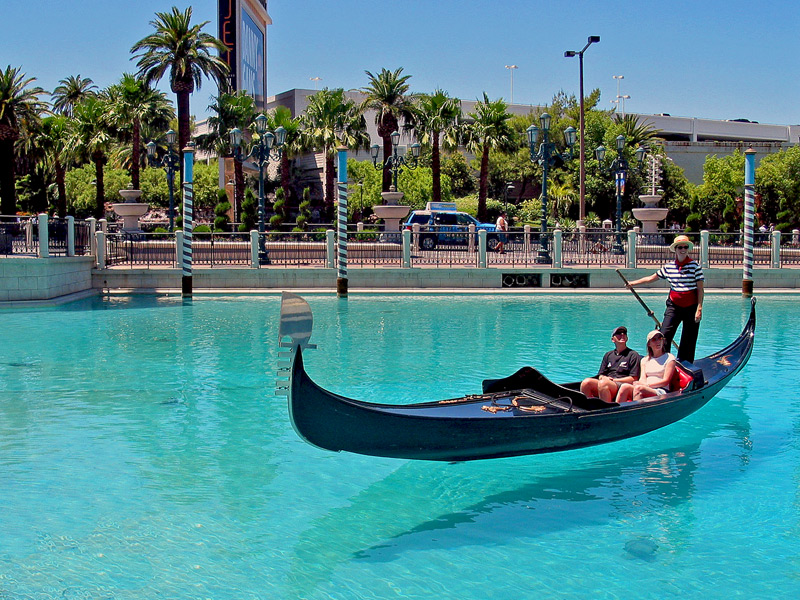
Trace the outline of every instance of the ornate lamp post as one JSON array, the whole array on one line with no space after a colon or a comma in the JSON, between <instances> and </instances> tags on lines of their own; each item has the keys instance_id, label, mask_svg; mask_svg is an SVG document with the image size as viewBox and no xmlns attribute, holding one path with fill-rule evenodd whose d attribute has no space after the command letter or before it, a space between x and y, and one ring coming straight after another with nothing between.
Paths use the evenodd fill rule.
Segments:
<instances>
[{"instance_id":1,"label":"ornate lamp post","mask_svg":"<svg viewBox=\"0 0 800 600\"><path fill-rule=\"evenodd\" d=\"M615 241L612 248L612 254L624 254L622 240L622 230L621 226L622 212L622 196L623 196L628 167L628 162L624 156L624 151L626 139L624 135L618 135L616 138L616 144L617 156L609 167L609 170L615 174L616 195L616 208ZM635 152L637 163L637 167L641 168L645 157L646 151L643 147L639 146ZM606 148L601 145L597 148L595 152L598 162L603 165L606 153Z\"/></svg>"},{"instance_id":2,"label":"ornate lamp post","mask_svg":"<svg viewBox=\"0 0 800 600\"><path fill-rule=\"evenodd\" d=\"M547 113L543 113L540 117L541 130L544 135L537 152L535 147L539 136L540 129L532 124L526 131L528 139L531 161L539 164L543 168L542 189L542 213L540 229L540 249L537 256L536 263L550 263L547 234L547 184L549 167L553 165L557 157L565 161L573 159L572 149L576 141L576 129L570 126L564 130L565 141L569 151L563 154L556 151L556 144L549 141L549 133L551 121L551 116Z\"/></svg>"},{"instance_id":3,"label":"ornate lamp post","mask_svg":"<svg viewBox=\"0 0 800 600\"><path fill-rule=\"evenodd\" d=\"M169 221L169 231L172 232L174 227L174 175L179 170L180 162L180 155L175 150L175 146L177 139L177 133L173 130L169 130L165 135L165 139L167 146L167 153L159 160L156 153L157 145L152 141L146 143L148 162L151 166L164 168L167 175L169 194L169 207L168 211Z\"/></svg>"},{"instance_id":4,"label":"ornate lamp post","mask_svg":"<svg viewBox=\"0 0 800 600\"><path fill-rule=\"evenodd\" d=\"M286 138L286 129L278 126L274 134L267 130L267 117L261 113L255 120L258 139L254 141L249 153L245 155L242 151L242 131L237 128L232 129L229 133L231 146L234 150L234 159L242 163L252 158L259 169L259 210L258 214L259 220L258 226L259 236L259 264L269 264L265 244L265 219L266 213L264 187L264 172L271 158L279 161L282 151L282 147Z\"/></svg>"},{"instance_id":5,"label":"ornate lamp post","mask_svg":"<svg viewBox=\"0 0 800 600\"><path fill-rule=\"evenodd\" d=\"M388 165L391 170L393 177L393 182L390 188L390 192L396 192L398 184L398 174L404 167L414 170L417 166L420 153L420 144L415 143L410 146L412 156L411 160L406 160L406 158L398 155L398 148L400 136L399 132L396 131L391 134L391 139L393 150L392 155L386 158L384 162L378 164L378 156L380 149L377 144L373 145L370 150L373 163L376 169L382 170Z\"/></svg>"}]
</instances>

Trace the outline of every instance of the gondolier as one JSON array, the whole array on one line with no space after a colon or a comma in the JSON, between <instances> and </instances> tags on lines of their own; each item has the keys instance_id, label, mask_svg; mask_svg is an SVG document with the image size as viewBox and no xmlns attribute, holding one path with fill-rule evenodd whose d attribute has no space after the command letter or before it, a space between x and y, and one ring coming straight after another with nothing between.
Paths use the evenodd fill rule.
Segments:
<instances>
[{"instance_id":1,"label":"gondolier","mask_svg":"<svg viewBox=\"0 0 800 600\"><path fill-rule=\"evenodd\" d=\"M661 327L667 346L671 344L679 326L683 324L677 359L694 362L696 345L702 313L704 294L704 276L701 266L689 256L689 252L695 247L686 235L678 235L668 249L675 254L675 260L664 265L654 274L629 282L629 287L652 282L659 278L667 280L670 285L670 292L666 302L666 308Z\"/></svg>"}]
</instances>

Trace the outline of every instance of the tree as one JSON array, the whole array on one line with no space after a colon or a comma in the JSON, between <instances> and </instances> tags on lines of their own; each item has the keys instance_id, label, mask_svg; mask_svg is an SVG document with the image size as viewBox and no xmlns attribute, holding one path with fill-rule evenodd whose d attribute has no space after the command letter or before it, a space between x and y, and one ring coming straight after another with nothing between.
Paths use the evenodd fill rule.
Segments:
<instances>
[{"instance_id":1,"label":"tree","mask_svg":"<svg viewBox=\"0 0 800 600\"><path fill-rule=\"evenodd\" d=\"M408 95L410 75L401 75L404 68L400 67L394 71L390 71L384 68L377 76L368 71L365 71L369 79L369 84L360 90L367 95L362 105L363 110L371 109L376 111L375 122L377 126L377 132L383 141L383 156L387 157L392 155L391 134L399 130L401 120L405 129L413 128L415 117L413 99ZM390 168L387 164L383 170L382 191L389 191L392 177Z\"/></svg>"},{"instance_id":2,"label":"tree","mask_svg":"<svg viewBox=\"0 0 800 600\"><path fill-rule=\"evenodd\" d=\"M221 88L230 69L222 58L211 53L216 50L220 55L228 50L219 39L200 31L210 22L206 21L198 25L191 25L192 8L188 7L183 13L173 6L171 13L157 11L156 19L150 22L156 31L135 43L131 50L137 60L138 74L148 85L158 81L169 71L171 89L177 97L179 151L185 148L190 139L190 96L196 87L200 89L203 76L214 78ZM181 181L183 174L183 166L181 162Z\"/></svg>"},{"instance_id":3,"label":"tree","mask_svg":"<svg viewBox=\"0 0 800 600\"><path fill-rule=\"evenodd\" d=\"M794 146L762 158L756 171L756 186L757 198L760 198L759 209L760 217L763 223L775 223L778 230L785 233L800 225L800 148Z\"/></svg>"},{"instance_id":4,"label":"tree","mask_svg":"<svg viewBox=\"0 0 800 600\"><path fill-rule=\"evenodd\" d=\"M207 121L208 127L208 133L197 137L197 143L200 148L216 152L220 157L233 157L233 149L230 144L230 131L237 129L244 131L252 124L256 115L255 101L245 90L234 93L220 93L208 107L211 113ZM240 216L245 190L245 181L243 169L241 162L234 160L234 196L235 214Z\"/></svg>"},{"instance_id":5,"label":"tree","mask_svg":"<svg viewBox=\"0 0 800 600\"><path fill-rule=\"evenodd\" d=\"M485 92L482 100L475 105L475 112L469 114L472 121L467 128L468 149L480 158L479 194L478 199L478 220L485 221L487 217L486 207L489 167L489 152L493 149L506 153L515 147L515 137L508 121L512 117L507 111L508 105L501 99L491 102Z\"/></svg>"},{"instance_id":6,"label":"tree","mask_svg":"<svg viewBox=\"0 0 800 600\"><path fill-rule=\"evenodd\" d=\"M125 73L118 84L110 86L103 95L109 107L108 121L122 141L129 142L130 154L123 153L130 161L122 159L129 164L133 189L140 189L140 171L143 156L142 131L143 123L154 129L165 129L174 117L174 110L163 92L153 89L150 85L130 74Z\"/></svg>"},{"instance_id":7,"label":"tree","mask_svg":"<svg viewBox=\"0 0 800 600\"><path fill-rule=\"evenodd\" d=\"M46 92L40 87L27 87L37 79L28 77L18 68L13 68L9 65L4 71L0 71L0 214L15 214L17 210L16 205L15 174L15 144L20 137L21 131L30 123L38 120L46 105L37 98Z\"/></svg>"},{"instance_id":8,"label":"tree","mask_svg":"<svg viewBox=\"0 0 800 600\"><path fill-rule=\"evenodd\" d=\"M305 147L315 147L323 151L325 155L325 201L331 211L335 203L334 185L335 181L335 160L338 146L343 145L352 150L357 150L368 145L369 139L366 129L366 122L361 111L352 100L346 98L342 88L331 90L324 88L309 98L309 103L302 118L302 133Z\"/></svg>"},{"instance_id":9,"label":"tree","mask_svg":"<svg viewBox=\"0 0 800 600\"><path fill-rule=\"evenodd\" d=\"M432 201L437 202L441 201L441 171L440 140L445 148L456 149L459 141L458 121L461 115L461 103L457 98L450 98L447 93L439 89L432 94L419 96L416 106L416 124L415 129L422 144L431 146L432 192Z\"/></svg>"},{"instance_id":10,"label":"tree","mask_svg":"<svg viewBox=\"0 0 800 600\"><path fill-rule=\"evenodd\" d=\"M72 117L74 106L86 98L97 94L97 87L90 78L82 78L80 74L76 76L70 76L59 81L59 85L54 90L51 95L55 112L62 114L68 117Z\"/></svg>"},{"instance_id":11,"label":"tree","mask_svg":"<svg viewBox=\"0 0 800 600\"><path fill-rule=\"evenodd\" d=\"M280 183L287 211L290 197L290 161L303 151L303 145L301 131L301 119L293 117L290 109L284 106L278 106L267 114L267 128L273 131L282 126L286 132L285 140L281 149L280 160Z\"/></svg>"},{"instance_id":12,"label":"tree","mask_svg":"<svg viewBox=\"0 0 800 600\"><path fill-rule=\"evenodd\" d=\"M96 185L95 204L93 216L98 219L105 217L105 192L103 167L107 161L107 154L113 141L110 133L108 119L108 104L101 99L91 95L73 107L73 118L69 124L68 150L81 159L90 160L94 164Z\"/></svg>"},{"instance_id":13,"label":"tree","mask_svg":"<svg viewBox=\"0 0 800 600\"><path fill-rule=\"evenodd\" d=\"M744 187L744 167L745 159L744 154L737 149L732 155L721 157L714 155L707 157L703 169L703 183L698 188L693 212L699 214L705 227L710 228L717 228L723 221L723 212L730 201L736 202L736 198L742 198Z\"/></svg>"},{"instance_id":14,"label":"tree","mask_svg":"<svg viewBox=\"0 0 800 600\"><path fill-rule=\"evenodd\" d=\"M58 195L57 208L58 215L63 218L67 216L67 202L65 180L66 170L71 161L68 142L69 134L69 119L62 114L44 118L35 141L41 152L41 163L46 169L51 170L54 176Z\"/></svg>"}]
</instances>

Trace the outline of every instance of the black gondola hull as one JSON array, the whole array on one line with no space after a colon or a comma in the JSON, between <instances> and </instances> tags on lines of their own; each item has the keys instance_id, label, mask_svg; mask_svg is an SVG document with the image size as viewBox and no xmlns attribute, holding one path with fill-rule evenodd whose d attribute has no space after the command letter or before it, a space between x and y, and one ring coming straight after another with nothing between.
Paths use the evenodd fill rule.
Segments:
<instances>
[{"instance_id":1,"label":"black gondola hull","mask_svg":"<svg viewBox=\"0 0 800 600\"><path fill-rule=\"evenodd\" d=\"M606 408L587 410L573 408L536 414L505 404L502 411L492 412L491 407L498 405L483 396L407 405L376 404L349 399L326 390L314 383L304 369L301 347L295 350L289 388L290 417L297 433L308 442L323 449L386 457L447 461L459 461L505 457L567 450L620 440L644 434L680 420L701 408L746 364L752 350L755 324L755 311L753 306L748 324L735 342L720 352L695 362L707 374L703 385L698 389L669 394L655 401L610 406Z\"/></svg>"}]
</instances>

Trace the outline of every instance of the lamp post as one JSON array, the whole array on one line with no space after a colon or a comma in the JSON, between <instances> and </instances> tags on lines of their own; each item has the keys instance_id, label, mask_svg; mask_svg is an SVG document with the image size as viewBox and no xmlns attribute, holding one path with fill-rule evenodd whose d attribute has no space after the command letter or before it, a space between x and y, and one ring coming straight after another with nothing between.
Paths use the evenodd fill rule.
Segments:
<instances>
[{"instance_id":1,"label":"lamp post","mask_svg":"<svg viewBox=\"0 0 800 600\"><path fill-rule=\"evenodd\" d=\"M557 158L567 161L572 159L573 155L572 150L576 140L576 130L570 126L564 130L565 143L570 150L566 153L560 153L556 151L556 144L549 141L549 136L551 117L548 113L543 113L540 117L541 131L543 138L537 151L535 147L540 133L540 129L534 125L527 128L526 132L528 140L531 161L539 164L543 168L542 185L542 214L540 228L540 249L536 258L536 263L550 263L547 234L547 183L549 167L553 165Z\"/></svg>"},{"instance_id":2,"label":"lamp post","mask_svg":"<svg viewBox=\"0 0 800 600\"><path fill-rule=\"evenodd\" d=\"M612 254L620 255L624 253L622 241L622 229L621 225L622 213L622 197L624 193L625 183L627 175L628 163L624 156L624 152L626 140L624 135L618 135L615 140L617 155L609 167L609 170L615 174L616 198L616 208L615 241L612 247ZM646 151L643 147L639 146L635 152L637 163L637 167L641 167L643 163ZM606 148L601 145L595 151L598 162L603 165L606 153Z\"/></svg>"},{"instance_id":3,"label":"lamp post","mask_svg":"<svg viewBox=\"0 0 800 600\"><path fill-rule=\"evenodd\" d=\"M508 196L511 191L513 191L514 187L513 183L511 182L506 182L506 184L504 190L504 211L507 211Z\"/></svg>"},{"instance_id":4,"label":"lamp post","mask_svg":"<svg viewBox=\"0 0 800 600\"><path fill-rule=\"evenodd\" d=\"M585 52L591 44L600 42L600 36L589 36L587 43L581 51L565 51L564 57L573 57L577 55L579 58L579 91L580 113L579 121L580 139L580 172L579 170L580 184L579 217L579 225L582 225L585 217L585 157L584 134L585 130L584 123L584 87L583 64L583 56Z\"/></svg>"},{"instance_id":5,"label":"lamp post","mask_svg":"<svg viewBox=\"0 0 800 600\"><path fill-rule=\"evenodd\" d=\"M286 129L278 126L274 134L267 129L267 117L262 113L255 120L258 139L253 142L250 152L245 156L241 149L242 141L242 131L237 128L232 129L229 133L231 145L234 150L234 159L242 163L252 158L259 169L259 211L258 215L259 247L259 264L269 264L265 244L265 214L264 173L271 157L275 160L279 160L282 152L282 147L286 138Z\"/></svg>"},{"instance_id":6,"label":"lamp post","mask_svg":"<svg viewBox=\"0 0 800 600\"><path fill-rule=\"evenodd\" d=\"M413 170L417 166L420 153L420 144L415 143L410 146L412 155L411 160L406 160L406 158L398 155L398 148L400 136L399 132L395 131L390 136L393 149L392 155L379 164L377 160L380 148L377 144L372 145L370 151L374 167L381 170L388 166L392 172L393 182L390 188L390 192L396 192L398 184L398 175L402 168L406 167Z\"/></svg>"},{"instance_id":7,"label":"lamp post","mask_svg":"<svg viewBox=\"0 0 800 600\"><path fill-rule=\"evenodd\" d=\"M505 65L505 68L509 70L510 72L511 77L510 98L510 104L513 104L513 76L514 70L520 68L516 65Z\"/></svg>"},{"instance_id":8,"label":"lamp post","mask_svg":"<svg viewBox=\"0 0 800 600\"><path fill-rule=\"evenodd\" d=\"M177 133L173 130L169 130L165 135L165 139L167 147L167 152L160 160L157 156L157 146L152 140L146 144L148 162L151 166L164 168L167 175L169 194L169 206L168 210L169 222L169 231L172 232L174 227L174 176L180 165L180 156L175 150L175 146L177 139Z\"/></svg>"},{"instance_id":9,"label":"lamp post","mask_svg":"<svg viewBox=\"0 0 800 600\"><path fill-rule=\"evenodd\" d=\"M627 95L622 95L618 96L618 101L621 101L622 105L621 113L624 120L625 116L625 100L631 98L631 96L626 94Z\"/></svg>"}]
</instances>

